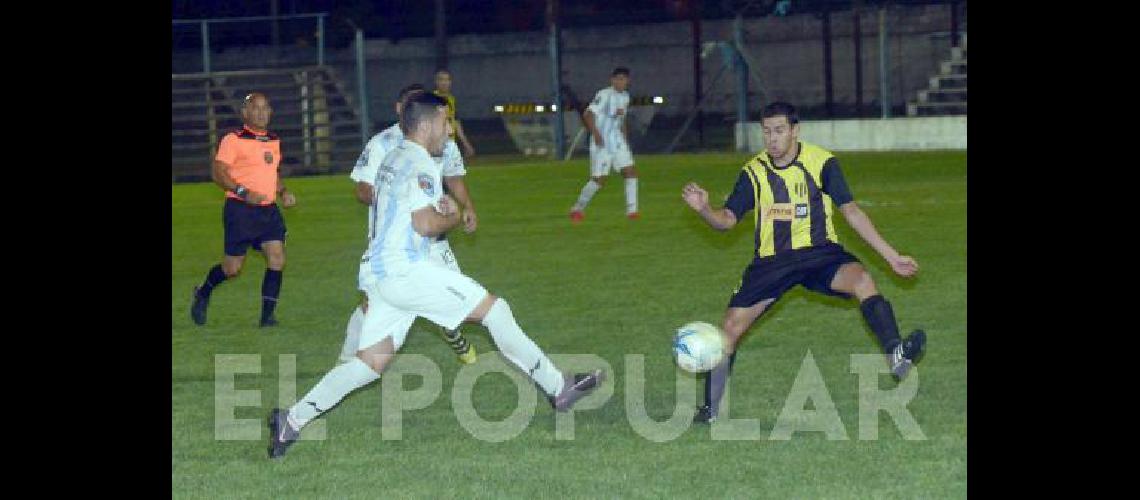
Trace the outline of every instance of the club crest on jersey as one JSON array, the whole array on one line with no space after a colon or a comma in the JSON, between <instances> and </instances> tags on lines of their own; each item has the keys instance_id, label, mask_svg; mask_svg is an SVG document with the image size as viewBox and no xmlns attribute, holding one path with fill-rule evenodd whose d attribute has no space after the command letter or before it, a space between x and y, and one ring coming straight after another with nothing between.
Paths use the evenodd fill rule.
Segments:
<instances>
[{"instance_id":1,"label":"club crest on jersey","mask_svg":"<svg viewBox=\"0 0 1140 500\"><path fill-rule=\"evenodd\" d=\"M432 177L426 174L418 174L418 183L421 189L429 196L434 196L434 188L433 181Z\"/></svg>"},{"instance_id":2,"label":"club crest on jersey","mask_svg":"<svg viewBox=\"0 0 1140 500\"><path fill-rule=\"evenodd\" d=\"M267 164L272 164L273 162L273 157L272 152L268 151L264 151L264 159Z\"/></svg>"},{"instance_id":3,"label":"club crest on jersey","mask_svg":"<svg viewBox=\"0 0 1140 500\"><path fill-rule=\"evenodd\" d=\"M806 218L808 215L808 204L795 204L795 218Z\"/></svg>"}]
</instances>

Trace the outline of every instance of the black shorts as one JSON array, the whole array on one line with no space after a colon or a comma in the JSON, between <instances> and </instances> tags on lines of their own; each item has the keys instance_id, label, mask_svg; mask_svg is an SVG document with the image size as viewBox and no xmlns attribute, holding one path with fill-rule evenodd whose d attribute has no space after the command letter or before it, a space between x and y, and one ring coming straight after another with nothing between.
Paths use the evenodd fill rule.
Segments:
<instances>
[{"instance_id":1,"label":"black shorts","mask_svg":"<svg viewBox=\"0 0 1140 500\"><path fill-rule=\"evenodd\" d=\"M224 246L225 254L229 256L244 256L251 245L256 250L261 252L261 243L268 241L285 241L286 228L278 206L274 204L263 206L253 206L237 200L226 197L223 213L224 237Z\"/></svg>"},{"instance_id":2,"label":"black shorts","mask_svg":"<svg viewBox=\"0 0 1140 500\"><path fill-rule=\"evenodd\" d=\"M840 266L850 262L860 261L836 243L824 246L798 250L765 258L757 258L745 269L740 286L730 299L729 307L747 308L767 299L777 299L796 285L801 285L810 290L829 295L849 298L850 295L833 290L830 285Z\"/></svg>"}]
</instances>

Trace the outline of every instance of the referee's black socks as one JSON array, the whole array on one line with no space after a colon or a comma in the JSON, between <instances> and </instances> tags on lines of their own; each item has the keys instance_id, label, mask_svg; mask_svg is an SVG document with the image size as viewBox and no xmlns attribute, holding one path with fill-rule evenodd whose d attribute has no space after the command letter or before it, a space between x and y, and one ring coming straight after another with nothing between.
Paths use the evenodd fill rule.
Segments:
<instances>
[{"instance_id":1,"label":"referee's black socks","mask_svg":"<svg viewBox=\"0 0 1140 500\"><path fill-rule=\"evenodd\" d=\"M199 295L204 298L208 298L210 295L214 287L224 282L227 278L224 272L221 264L217 264L209 270L204 283L203 283L199 289Z\"/></svg>"},{"instance_id":2,"label":"referee's black socks","mask_svg":"<svg viewBox=\"0 0 1140 500\"><path fill-rule=\"evenodd\" d=\"M262 305L261 322L264 323L272 318L274 310L276 306L282 282L282 271L278 270L266 269L262 285Z\"/></svg>"},{"instance_id":3,"label":"referee's black socks","mask_svg":"<svg viewBox=\"0 0 1140 500\"><path fill-rule=\"evenodd\" d=\"M860 304L860 308L867 323L878 339L885 353L890 353L901 341L895 316L891 305L882 295L877 294L866 299Z\"/></svg>"}]
</instances>

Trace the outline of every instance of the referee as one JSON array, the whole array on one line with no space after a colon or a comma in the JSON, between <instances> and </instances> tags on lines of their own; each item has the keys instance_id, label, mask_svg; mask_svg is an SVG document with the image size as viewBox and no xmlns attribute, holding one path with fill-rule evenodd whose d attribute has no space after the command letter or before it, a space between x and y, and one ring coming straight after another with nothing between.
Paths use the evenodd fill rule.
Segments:
<instances>
[{"instance_id":1,"label":"referee","mask_svg":"<svg viewBox=\"0 0 1140 500\"><path fill-rule=\"evenodd\" d=\"M260 326L264 327L277 325L274 313L282 282L282 273L285 263L285 224L275 201L279 195L283 206L288 208L297 204L294 195L286 189L280 179L278 169L281 157L279 136L266 130L272 111L268 98L262 93L255 92L245 96L241 110L243 128L227 133L221 141L213 165L212 176L215 183L226 192L223 213L224 243L224 260L210 269L203 283L195 288L191 310L192 320L198 325L205 324L208 305L211 293L215 287L240 273L249 247L262 252L268 262L262 284L262 306Z\"/></svg>"},{"instance_id":2,"label":"referee","mask_svg":"<svg viewBox=\"0 0 1140 500\"><path fill-rule=\"evenodd\" d=\"M925 346L926 334L918 329L902 341L891 305L877 290L873 280L859 260L840 246L833 225L833 201L853 229L902 277L911 277L918 272L915 259L900 254L880 236L869 218L855 203L835 157L828 151L798 139L799 129L796 109L788 103L774 102L762 109L761 119L766 149L746 164L723 208L714 211L708 204L708 193L694 182L683 187L682 197L712 228L723 231L732 228L749 211L754 211L755 247L753 260L743 273L741 284L731 298L722 323L731 355L708 374L705 386L705 405L699 409L694 421L708 423L716 419L720 403L735 356L735 348L741 336L779 297L796 285L824 294L857 299L863 316L880 343L893 375L901 381Z\"/></svg>"}]
</instances>

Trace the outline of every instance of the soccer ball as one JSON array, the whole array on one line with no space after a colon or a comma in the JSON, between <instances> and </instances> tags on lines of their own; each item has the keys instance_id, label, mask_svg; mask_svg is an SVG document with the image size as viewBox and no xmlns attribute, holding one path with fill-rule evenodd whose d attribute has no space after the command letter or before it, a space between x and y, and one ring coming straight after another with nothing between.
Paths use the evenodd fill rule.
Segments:
<instances>
[{"instance_id":1,"label":"soccer ball","mask_svg":"<svg viewBox=\"0 0 1140 500\"><path fill-rule=\"evenodd\" d=\"M673 355L678 366L684 370L693 373L699 373L709 371L721 362L725 356L727 345L724 334L717 326L704 322L691 322L677 329L672 344Z\"/></svg>"}]
</instances>

